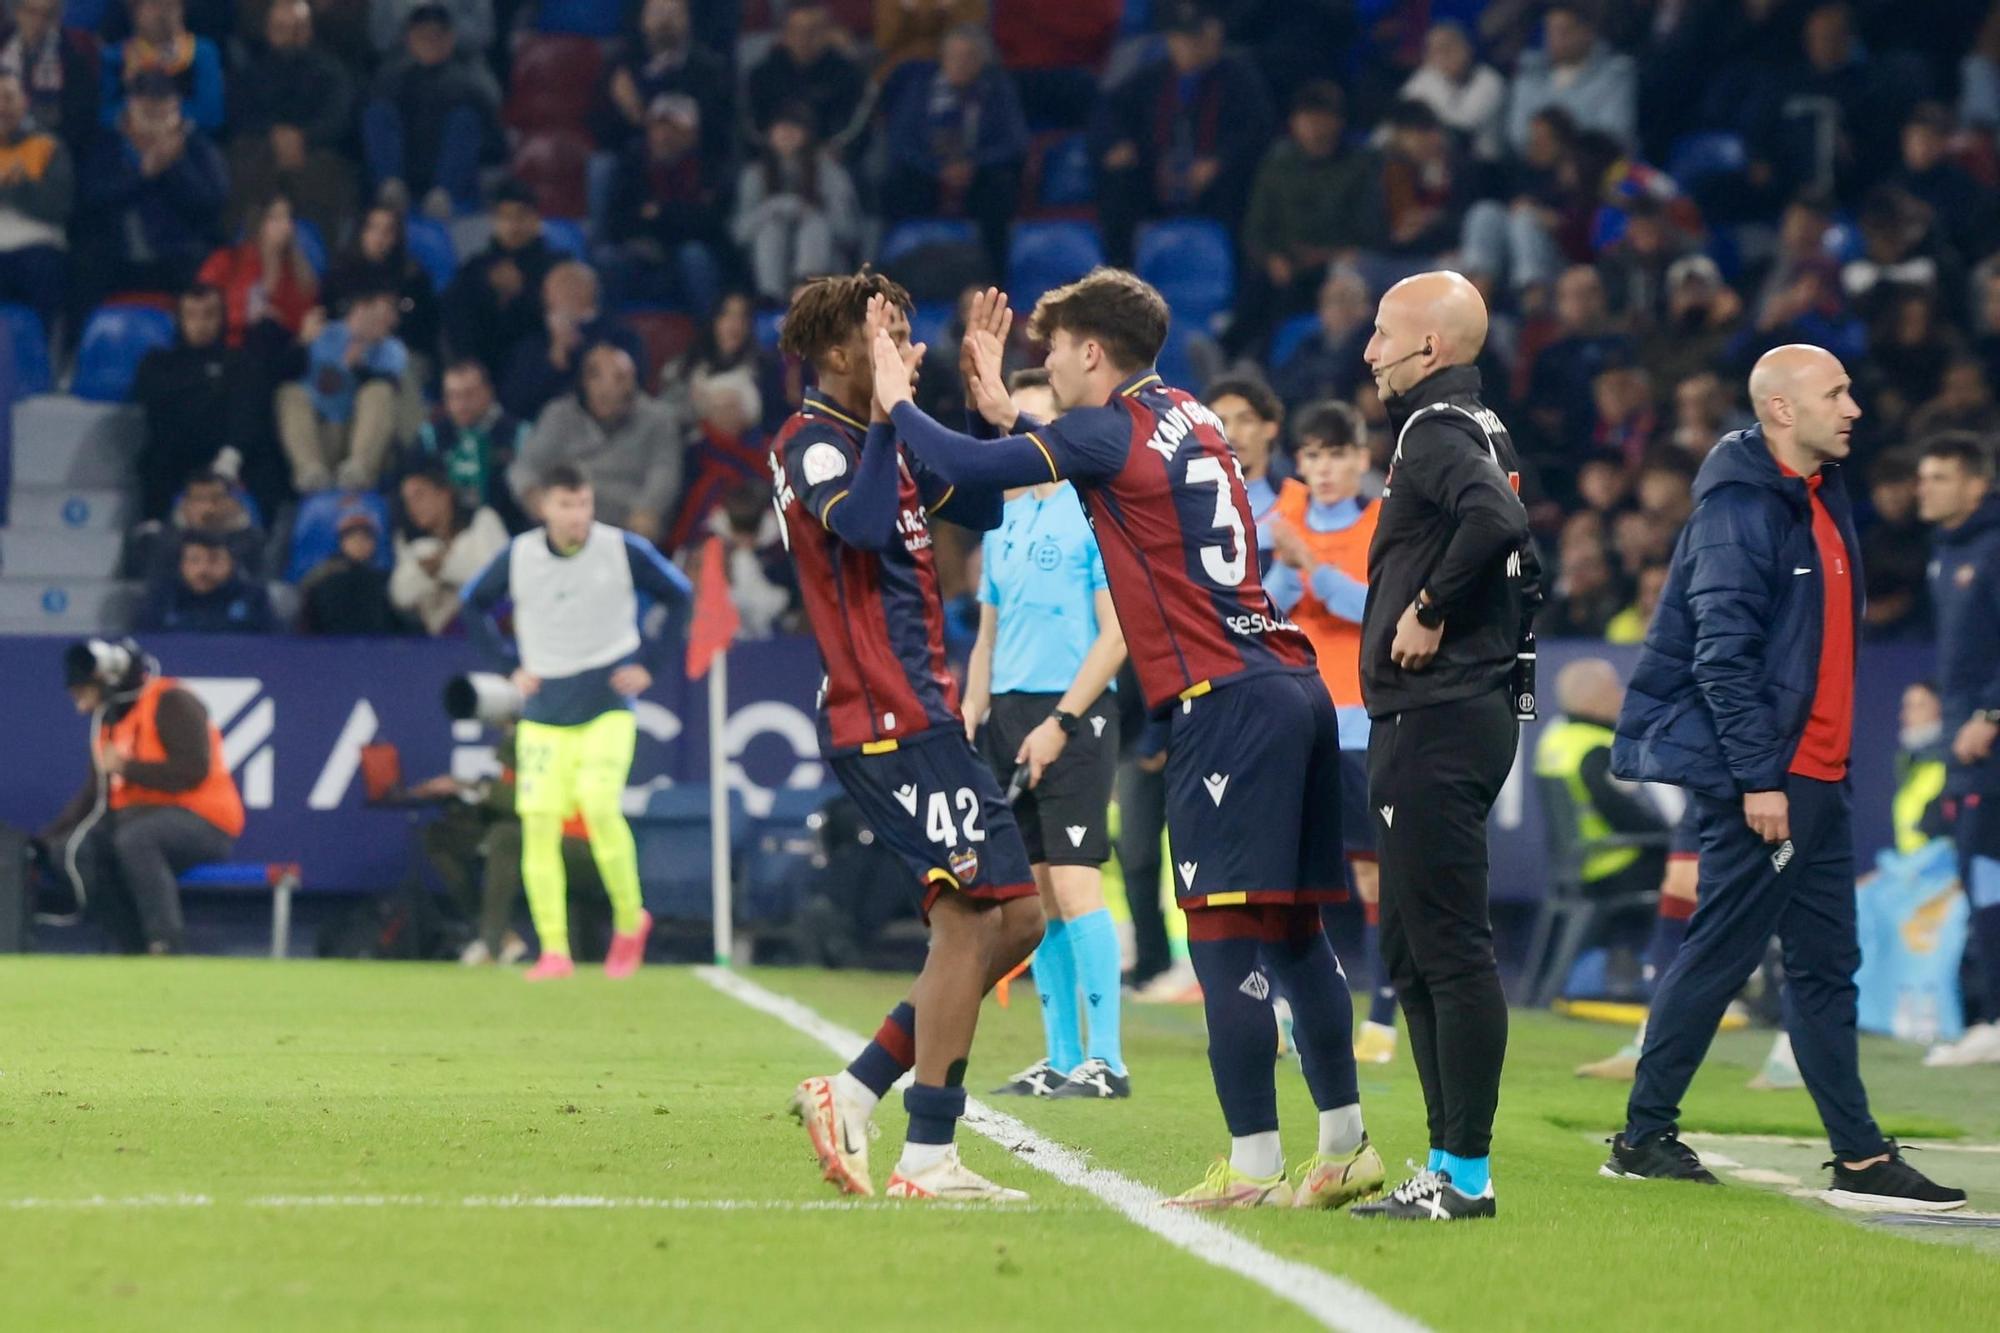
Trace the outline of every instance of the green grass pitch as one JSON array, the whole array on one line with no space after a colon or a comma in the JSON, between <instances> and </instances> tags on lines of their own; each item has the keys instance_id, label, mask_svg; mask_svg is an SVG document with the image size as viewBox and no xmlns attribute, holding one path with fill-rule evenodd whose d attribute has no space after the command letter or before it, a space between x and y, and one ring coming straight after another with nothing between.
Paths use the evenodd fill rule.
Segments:
<instances>
[{"instance_id":1,"label":"green grass pitch","mask_svg":"<svg viewBox=\"0 0 2000 1333\"><path fill-rule=\"evenodd\" d=\"M508 972L378 964L8 958L0 977L0 1329L1003 1329L1074 1317L1104 1328L1270 1330L1312 1327L1300 1309L1143 1231L1117 1212L968 1133L961 1140L971 1165L1034 1195L1026 1209L941 1211L883 1203L841 1204L824 1184L783 1104L794 1081L838 1062L814 1042L674 968L532 988ZM1623 1089L1574 1080L1572 1065L1608 1052L1623 1034L1538 1014L1516 1014L1496 1143L1497 1222L1446 1228L1370 1226L1339 1215L1252 1211L1222 1221L1276 1256L1324 1267L1435 1330L1991 1330L2000 1316L2000 1231L1909 1234L1749 1183L1714 1189L1608 1181L1595 1176ZM1002 1103L1041 1132L1156 1190L1183 1189L1227 1142L1208 1085L1199 1009L1129 1005L1126 1043L1137 1095L1126 1104ZM1913 1050L1869 1040L1863 1058L1879 1116L1892 1133L1951 1142L1915 1159L1931 1173L1972 1187L1974 1208L2000 1212L2000 1155L1970 1149L2000 1141L2000 1068L1923 1072ZM1737 1135L1818 1137L1808 1098L1743 1090L1769 1035L1725 1034L1688 1101L1686 1128ZM751 976L856 1031L872 1031L902 978L764 970ZM1394 1168L1423 1150L1415 1075L1405 1061L1362 1071L1370 1131ZM978 1093L1040 1053L1033 993L1018 987L1012 1009L987 1005L971 1080ZM1749 1166L1820 1183L1818 1150L1749 1138L1715 1147ZM1308 1150L1312 1110L1294 1063L1279 1079L1289 1154ZM874 1174L887 1178L903 1119L895 1097L885 1103Z\"/></svg>"}]
</instances>

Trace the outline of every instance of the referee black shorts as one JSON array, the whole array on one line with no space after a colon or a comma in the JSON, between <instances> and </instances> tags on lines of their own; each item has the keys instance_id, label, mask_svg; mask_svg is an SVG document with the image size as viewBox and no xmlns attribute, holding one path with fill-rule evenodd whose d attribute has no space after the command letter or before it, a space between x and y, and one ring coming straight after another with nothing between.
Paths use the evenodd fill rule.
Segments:
<instances>
[{"instance_id":1,"label":"referee black shorts","mask_svg":"<svg viewBox=\"0 0 2000 1333\"><path fill-rule=\"evenodd\" d=\"M1119 718L1115 695L1107 689L1082 716L1080 726L1055 763L1045 770L1037 787L1024 788L1013 809L1031 864L1101 866L1111 855L1107 819L1119 751ZM980 734L980 747L1004 789L1017 769L1014 759L1027 735L1051 715L1062 698L1058 693L1006 693L993 696L990 715Z\"/></svg>"}]
</instances>

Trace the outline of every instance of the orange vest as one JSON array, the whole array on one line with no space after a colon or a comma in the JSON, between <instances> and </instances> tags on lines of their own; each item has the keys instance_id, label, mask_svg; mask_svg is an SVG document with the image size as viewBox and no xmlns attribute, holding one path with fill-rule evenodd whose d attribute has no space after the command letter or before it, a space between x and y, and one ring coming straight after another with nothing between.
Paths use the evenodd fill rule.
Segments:
<instances>
[{"instance_id":1,"label":"orange vest","mask_svg":"<svg viewBox=\"0 0 2000 1333\"><path fill-rule=\"evenodd\" d=\"M241 835L246 821L241 799L226 762L220 732L212 720L208 724L209 763L206 776L194 789L173 793L136 785L119 776L111 777L109 807L114 810L137 806L177 806L195 813L233 838ZM118 744L134 762L164 763L166 754L157 729L157 706L163 694L180 686L173 678L156 678L145 683L133 707L120 719L102 730L100 744L107 742Z\"/></svg>"},{"instance_id":2,"label":"orange vest","mask_svg":"<svg viewBox=\"0 0 2000 1333\"><path fill-rule=\"evenodd\" d=\"M1359 666L1362 626L1337 616L1325 607L1308 586L1290 616L1313 643L1321 674L1337 707L1359 706L1362 702ZM1358 581L1366 582L1368 554L1380 512L1380 505L1368 502L1355 523L1340 532L1316 532L1309 527L1307 516L1310 503L1309 489L1297 479L1287 479L1280 492L1274 511L1300 534L1318 562L1330 565Z\"/></svg>"}]
</instances>

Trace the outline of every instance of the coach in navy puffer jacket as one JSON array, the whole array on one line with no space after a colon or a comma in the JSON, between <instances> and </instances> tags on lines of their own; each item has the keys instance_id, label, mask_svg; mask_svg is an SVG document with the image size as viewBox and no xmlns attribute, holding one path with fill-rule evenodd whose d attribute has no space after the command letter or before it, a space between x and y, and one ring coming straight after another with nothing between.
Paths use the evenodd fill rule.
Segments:
<instances>
[{"instance_id":1,"label":"coach in navy puffer jacket","mask_svg":"<svg viewBox=\"0 0 2000 1333\"><path fill-rule=\"evenodd\" d=\"M1665 590L1626 695L1613 746L1612 770L1620 778L1673 784L1726 801L1754 791L1781 790L1808 719L1817 680L1824 596L1806 482L1781 470L1758 426L1726 436L1705 461L1694 484L1695 509L1676 547ZM1861 623L1862 574L1849 499L1837 463L1824 465L1819 494L1839 528L1852 564L1855 624Z\"/></svg>"}]
</instances>

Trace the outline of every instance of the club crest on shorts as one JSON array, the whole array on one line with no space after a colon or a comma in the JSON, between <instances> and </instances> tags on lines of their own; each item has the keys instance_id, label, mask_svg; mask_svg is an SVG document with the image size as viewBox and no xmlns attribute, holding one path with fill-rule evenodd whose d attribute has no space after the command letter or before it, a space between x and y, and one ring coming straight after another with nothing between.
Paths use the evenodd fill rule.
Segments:
<instances>
[{"instance_id":1,"label":"club crest on shorts","mask_svg":"<svg viewBox=\"0 0 2000 1333\"><path fill-rule=\"evenodd\" d=\"M977 877L979 870L979 860L977 852L968 847L952 850L947 857L948 868L961 885L968 885Z\"/></svg>"},{"instance_id":2,"label":"club crest on shorts","mask_svg":"<svg viewBox=\"0 0 2000 1333\"><path fill-rule=\"evenodd\" d=\"M1788 839L1772 852L1770 859L1774 872L1782 873L1794 857L1794 846L1792 840Z\"/></svg>"}]
</instances>

